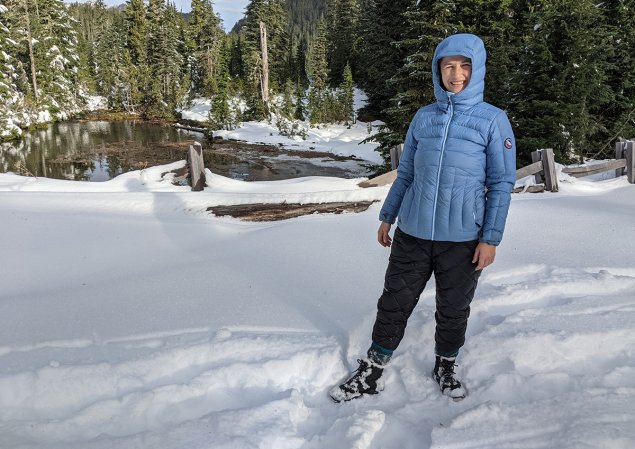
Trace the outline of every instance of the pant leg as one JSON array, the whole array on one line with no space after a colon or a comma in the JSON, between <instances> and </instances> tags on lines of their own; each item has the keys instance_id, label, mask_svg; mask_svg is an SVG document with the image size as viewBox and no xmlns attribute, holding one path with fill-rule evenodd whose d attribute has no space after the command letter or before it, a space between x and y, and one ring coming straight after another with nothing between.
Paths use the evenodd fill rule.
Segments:
<instances>
[{"instance_id":1,"label":"pant leg","mask_svg":"<svg viewBox=\"0 0 635 449\"><path fill-rule=\"evenodd\" d=\"M456 355L465 342L465 334L470 313L470 304L473 298L481 271L475 271L476 264L471 263L478 241L470 241L468 242L434 242L433 250L434 270L436 285L436 330L435 334L436 352L439 355L451 356Z\"/></svg>"},{"instance_id":2,"label":"pant leg","mask_svg":"<svg viewBox=\"0 0 635 449\"><path fill-rule=\"evenodd\" d=\"M385 278L384 290L378 302L378 311L372 334L373 342L386 349L393 350L397 348L404 335L407 321L418 302L419 297L432 273L432 250L431 241L419 239L409 235L397 228L394 237L388 266Z\"/></svg>"}]
</instances>

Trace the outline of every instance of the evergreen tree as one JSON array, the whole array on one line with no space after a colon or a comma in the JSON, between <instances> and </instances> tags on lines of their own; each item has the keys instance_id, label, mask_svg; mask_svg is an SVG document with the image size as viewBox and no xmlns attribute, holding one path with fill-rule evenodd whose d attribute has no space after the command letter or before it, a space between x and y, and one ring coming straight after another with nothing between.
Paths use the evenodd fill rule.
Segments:
<instances>
[{"instance_id":1,"label":"evergreen tree","mask_svg":"<svg viewBox=\"0 0 635 449\"><path fill-rule=\"evenodd\" d=\"M52 100L52 110L60 109L66 112L78 112L84 100L78 92L79 76L79 66L78 41L77 34L75 30L76 20L71 17L63 0L50 0L42 2L39 9L41 18L44 22L43 28L43 39L48 49L44 55L49 69L43 79L45 88Z\"/></svg>"},{"instance_id":2,"label":"evergreen tree","mask_svg":"<svg viewBox=\"0 0 635 449\"><path fill-rule=\"evenodd\" d=\"M301 121L305 120L306 113L304 103L305 95L305 91L301 83L296 83L296 101L294 114L294 118Z\"/></svg>"},{"instance_id":3,"label":"evergreen tree","mask_svg":"<svg viewBox=\"0 0 635 449\"><path fill-rule=\"evenodd\" d=\"M355 123L354 106L354 88L352 71L350 66L348 63L344 69L342 86L341 84L338 98L339 106L340 120L350 127L351 124Z\"/></svg>"},{"instance_id":4,"label":"evergreen tree","mask_svg":"<svg viewBox=\"0 0 635 449\"><path fill-rule=\"evenodd\" d=\"M322 19L318 26L317 36L314 41L311 49L309 65L310 65L311 85L308 97L308 106L310 119L311 123L322 123L326 121L328 114L328 88L327 84L328 78L327 47L326 27L325 23Z\"/></svg>"},{"instance_id":5,"label":"evergreen tree","mask_svg":"<svg viewBox=\"0 0 635 449\"><path fill-rule=\"evenodd\" d=\"M294 115L293 94L293 84L291 80L287 80L283 92L283 98L281 112L282 116L288 119L292 119Z\"/></svg>"},{"instance_id":6,"label":"evergreen tree","mask_svg":"<svg viewBox=\"0 0 635 449\"><path fill-rule=\"evenodd\" d=\"M149 89L145 92L144 99L145 111L147 115L159 117L169 117L173 115L177 104L185 92L182 88L181 77L182 57L177 51L179 44L179 24L176 10L173 5L166 5L165 0L150 0L147 11L147 68L152 75L148 81Z\"/></svg>"},{"instance_id":7,"label":"evergreen tree","mask_svg":"<svg viewBox=\"0 0 635 449\"><path fill-rule=\"evenodd\" d=\"M358 0L329 0L327 22L328 58L330 79L329 80L332 86L338 85L343 81L342 76L346 64L355 63L354 54L357 43L360 11L359 9ZM356 71L356 64L353 64L353 71Z\"/></svg>"},{"instance_id":8,"label":"evergreen tree","mask_svg":"<svg viewBox=\"0 0 635 449\"><path fill-rule=\"evenodd\" d=\"M403 41L404 35L404 12L413 2L409 0L369 0L362 10L360 21L360 36L364 36L360 41L357 56L358 61L356 81L368 96L368 103L365 109L371 111L371 115L384 119L380 112L389 106L390 99L396 95L396 85L385 82L403 66L408 46L403 44L398 46L394 43Z\"/></svg>"},{"instance_id":9,"label":"evergreen tree","mask_svg":"<svg viewBox=\"0 0 635 449\"><path fill-rule=\"evenodd\" d=\"M78 111L83 100L78 91L78 70L79 60L77 35L74 28L74 22L62 0L41 0L30 2L12 0L7 3L12 13L7 18L8 26L12 31L12 39L17 44L15 56L18 61L18 70L23 73L22 79L28 82L20 84L26 96L27 107L31 109L30 115L37 117L37 111L47 110L53 119L65 118L71 113Z\"/></svg>"},{"instance_id":10,"label":"evergreen tree","mask_svg":"<svg viewBox=\"0 0 635 449\"><path fill-rule=\"evenodd\" d=\"M610 104L612 97L608 82L607 57L608 52L607 37L601 22L601 12L591 0L582 0L574 6L565 0L542 0L531 4L524 20L524 45L519 48L519 69L515 74L514 85L516 92L512 105L519 152L524 161L528 161L530 152L537 149L549 147L553 148L557 159L564 162L590 154L599 149L597 138L605 132L599 117L605 105Z\"/></svg>"},{"instance_id":11,"label":"evergreen tree","mask_svg":"<svg viewBox=\"0 0 635 449\"><path fill-rule=\"evenodd\" d=\"M245 74L245 71L243 63L243 38L242 34L237 33L233 33L228 36L228 40L231 46L231 56L229 66L230 76L238 78L244 78Z\"/></svg>"},{"instance_id":12,"label":"evergreen tree","mask_svg":"<svg viewBox=\"0 0 635 449\"><path fill-rule=\"evenodd\" d=\"M126 66L121 74L120 78L124 83L120 90L124 96L122 102L125 106L126 110L133 112L143 101L149 89L149 80L150 76L147 66L147 22L145 6L143 0L128 0L124 10L124 15L126 26L125 53L124 51L123 60Z\"/></svg>"},{"instance_id":13,"label":"evergreen tree","mask_svg":"<svg viewBox=\"0 0 635 449\"><path fill-rule=\"evenodd\" d=\"M218 60L217 69L218 73L216 82L217 88L212 103L212 107L210 111L210 119L213 125L217 129L233 129L236 125L236 118L232 116L229 104L230 99L229 96L230 81L229 66L232 47L228 41L221 49Z\"/></svg>"},{"instance_id":14,"label":"evergreen tree","mask_svg":"<svg viewBox=\"0 0 635 449\"><path fill-rule=\"evenodd\" d=\"M604 27L607 31L607 42L605 50L607 59L607 82L614 96L611 102L607 105L599 116L602 122L606 124L606 131L598 136L598 146L597 151L591 154L592 158L602 156L612 158L614 154L613 150L615 141L618 137L631 138L635 135L635 73L628 68L635 66L635 54L633 50L635 43L631 31L635 25L635 2L631 0L608 0L599 6L603 15Z\"/></svg>"},{"instance_id":15,"label":"evergreen tree","mask_svg":"<svg viewBox=\"0 0 635 449\"><path fill-rule=\"evenodd\" d=\"M303 88L307 88L309 86L309 82L307 72L307 61L306 57L308 53L309 48L308 43L306 37L302 37L296 50L295 63L295 78L296 82L300 84Z\"/></svg>"},{"instance_id":16,"label":"evergreen tree","mask_svg":"<svg viewBox=\"0 0 635 449\"><path fill-rule=\"evenodd\" d=\"M4 24L5 18L8 8L0 2L0 50L0 82L0 140L16 137L19 135L19 130L13 122L12 117L22 106L22 96L19 92L15 83L17 77L17 73L15 67L15 61L11 54L14 51L9 29Z\"/></svg>"},{"instance_id":17,"label":"evergreen tree","mask_svg":"<svg viewBox=\"0 0 635 449\"><path fill-rule=\"evenodd\" d=\"M221 27L221 20L214 11L211 0L192 0L192 7L188 28L190 37L194 46L193 51L193 59L191 79L195 90L204 96L213 96L217 88L216 79L218 75L217 66L223 42L224 34Z\"/></svg>"},{"instance_id":18,"label":"evergreen tree","mask_svg":"<svg viewBox=\"0 0 635 449\"><path fill-rule=\"evenodd\" d=\"M402 39L392 44L405 55L403 65L393 74L386 74L388 88L395 92L387 108L383 110L385 123L372 138L380 142L377 151L381 153L388 167L390 156L390 148L403 143L408 126L417 110L422 106L435 101L431 70L431 64L435 47L442 39L456 31L452 21L456 13L453 1L420 0L417 4L413 4L402 13L404 33Z\"/></svg>"},{"instance_id":19,"label":"evergreen tree","mask_svg":"<svg viewBox=\"0 0 635 449\"><path fill-rule=\"evenodd\" d=\"M266 26L270 90L277 92L283 86L289 76L288 69L288 39L286 11L283 0L251 0L246 8L245 22L243 26L244 39L243 44L243 62L245 70L245 87L247 104L252 118L263 118L266 114L266 109L261 97L262 62L260 35L260 21Z\"/></svg>"},{"instance_id":20,"label":"evergreen tree","mask_svg":"<svg viewBox=\"0 0 635 449\"><path fill-rule=\"evenodd\" d=\"M136 104L132 99L132 65L129 51L126 47L126 41L127 25L123 14L119 14L114 17L109 27L104 30L103 37L98 43L95 51L96 83L101 94L107 97L109 108L115 110L121 110L134 113Z\"/></svg>"}]
</instances>

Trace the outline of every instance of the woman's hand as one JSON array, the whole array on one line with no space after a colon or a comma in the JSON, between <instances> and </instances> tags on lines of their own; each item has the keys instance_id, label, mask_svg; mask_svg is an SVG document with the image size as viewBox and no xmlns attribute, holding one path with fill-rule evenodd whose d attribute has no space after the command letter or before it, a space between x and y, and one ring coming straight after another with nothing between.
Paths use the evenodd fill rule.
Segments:
<instances>
[{"instance_id":1,"label":"woman's hand","mask_svg":"<svg viewBox=\"0 0 635 449\"><path fill-rule=\"evenodd\" d=\"M389 233L392 224L383 222L380 225L378 232L378 241L381 246L386 247L390 247L392 242L391 236L390 238Z\"/></svg>"},{"instance_id":2,"label":"woman's hand","mask_svg":"<svg viewBox=\"0 0 635 449\"><path fill-rule=\"evenodd\" d=\"M490 265L494 262L496 251L496 246L482 242L477 245L472 262L473 263L479 263L475 269L478 271Z\"/></svg>"}]
</instances>

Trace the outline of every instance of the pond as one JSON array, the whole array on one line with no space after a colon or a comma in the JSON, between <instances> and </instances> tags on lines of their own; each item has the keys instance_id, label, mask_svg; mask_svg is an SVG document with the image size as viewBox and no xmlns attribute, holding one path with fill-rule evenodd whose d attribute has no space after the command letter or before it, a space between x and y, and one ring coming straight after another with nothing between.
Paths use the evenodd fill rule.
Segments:
<instances>
[{"instance_id":1,"label":"pond","mask_svg":"<svg viewBox=\"0 0 635 449\"><path fill-rule=\"evenodd\" d=\"M190 144L195 140L203 142L204 138L202 133L180 129L164 124L131 120L116 121L101 121L67 122L52 124L46 128L29 132L20 140L0 144L0 172L14 172L19 174L80 181L105 181L126 172L183 160ZM235 141L216 141L212 143L204 143L205 166L215 173L232 178L249 181L276 180L308 176L331 176L349 178L366 176L365 161L310 151L301 151L269 145L258 145Z\"/></svg>"}]
</instances>

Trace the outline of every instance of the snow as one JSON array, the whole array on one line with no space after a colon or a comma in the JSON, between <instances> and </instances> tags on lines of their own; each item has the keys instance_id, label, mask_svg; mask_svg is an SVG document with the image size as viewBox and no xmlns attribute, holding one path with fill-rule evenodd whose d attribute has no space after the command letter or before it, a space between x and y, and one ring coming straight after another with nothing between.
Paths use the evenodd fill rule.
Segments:
<instances>
[{"instance_id":1,"label":"snow","mask_svg":"<svg viewBox=\"0 0 635 449\"><path fill-rule=\"evenodd\" d=\"M209 120L209 112L211 109L211 99L205 98L194 98L190 107L180 112L183 119L204 122Z\"/></svg>"},{"instance_id":2,"label":"snow","mask_svg":"<svg viewBox=\"0 0 635 449\"><path fill-rule=\"evenodd\" d=\"M483 272L472 308L467 341L457 363L470 395L457 404L440 395L429 375L433 363L434 287L429 285L412 316L405 337L387 371L385 392L341 405L330 402L326 392L356 367L355 360L367 350L389 252L375 242L378 211L389 187L360 189L357 180L315 177L269 182L245 182L207 173L209 184L202 193L173 185L163 173L182 166L184 162L127 173L104 183L86 183L0 174L0 218L3 234L0 262L0 448L92 449L105 448L208 448L399 449L635 448L635 242L635 188L624 179L572 178L559 172L560 192L513 195L506 232L495 263ZM378 200L365 213L333 215L312 215L279 222L252 223L210 215L209 206L266 202L314 202ZM334 127L314 131L320 145L342 145L337 151L362 154L355 142L345 140L358 131ZM267 137L268 128L251 125L241 131L259 141Z\"/></svg>"},{"instance_id":3,"label":"snow","mask_svg":"<svg viewBox=\"0 0 635 449\"><path fill-rule=\"evenodd\" d=\"M307 132L307 138L303 140L300 136L288 137L281 135L275 124L275 116L270 122L259 122L253 121L243 122L235 130L215 130L213 135L227 139L243 140L247 142L280 145L289 150L328 152L341 156L353 156L373 164L383 164L383 160L380 154L374 150L380 145L376 142L359 143L374 133L381 122L377 121L372 123L358 122L348 127L344 125L332 125L316 127L311 127L308 122L301 122L303 127ZM190 107L181 111L182 119L204 122L208 121L211 108L211 99L195 98ZM356 112L367 103L367 98L363 91L356 88L354 92L354 108Z\"/></svg>"},{"instance_id":4,"label":"snow","mask_svg":"<svg viewBox=\"0 0 635 449\"><path fill-rule=\"evenodd\" d=\"M86 95L86 103L85 110L91 111L106 110L108 107L108 102L107 98L103 96L93 95Z\"/></svg>"}]
</instances>

